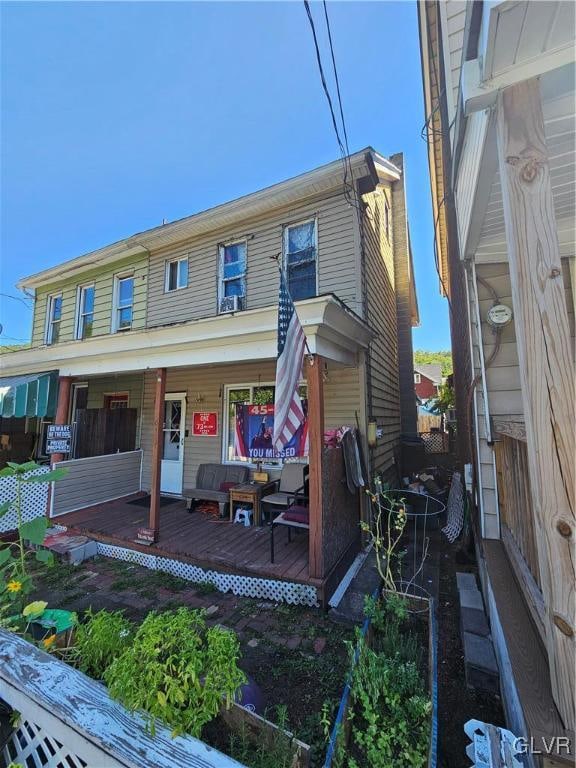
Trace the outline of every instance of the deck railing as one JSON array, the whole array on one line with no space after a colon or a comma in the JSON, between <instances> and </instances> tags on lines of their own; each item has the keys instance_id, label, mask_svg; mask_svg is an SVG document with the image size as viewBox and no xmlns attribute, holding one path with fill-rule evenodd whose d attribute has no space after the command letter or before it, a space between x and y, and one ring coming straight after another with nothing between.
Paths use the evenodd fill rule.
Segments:
<instances>
[{"instance_id":1,"label":"deck railing","mask_svg":"<svg viewBox=\"0 0 576 768\"><path fill-rule=\"evenodd\" d=\"M78 768L85 766L106 766L110 768L172 768L177 765L192 768L245 768L241 764L189 735L172 738L168 729L158 723L154 737L148 731L143 717L129 712L121 705L111 699L105 686L93 680L59 660L45 653L13 633L0 629L0 698L21 715L18 725L5 743L0 742L0 764L19 763L23 765L51 768L63 765ZM0 736L5 729L10 731L10 717L0 712Z\"/></svg>"},{"instance_id":2,"label":"deck railing","mask_svg":"<svg viewBox=\"0 0 576 768\"><path fill-rule=\"evenodd\" d=\"M122 497L139 491L141 486L141 472L142 450L103 455L79 459L73 459L59 462L57 466L67 469L67 475L62 479L53 485L51 500L51 518L60 515Z\"/></svg>"}]
</instances>

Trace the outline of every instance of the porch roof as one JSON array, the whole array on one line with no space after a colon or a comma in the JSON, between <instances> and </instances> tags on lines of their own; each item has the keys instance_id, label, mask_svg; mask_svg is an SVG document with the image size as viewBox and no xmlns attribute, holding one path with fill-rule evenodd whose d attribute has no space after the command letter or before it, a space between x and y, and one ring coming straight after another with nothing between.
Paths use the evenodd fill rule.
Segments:
<instances>
[{"instance_id":1,"label":"porch roof","mask_svg":"<svg viewBox=\"0 0 576 768\"><path fill-rule=\"evenodd\" d=\"M107 335L12 353L7 360L3 360L3 368L6 373L24 374L44 368L51 369L58 368L61 376L72 376L133 371L165 367L176 367L268 359L275 359L277 352L277 305L167 326ZM296 303L297 312L305 332L310 352L344 365L355 365L358 361L358 353L367 347L373 335L368 325L332 293Z\"/></svg>"}]
</instances>

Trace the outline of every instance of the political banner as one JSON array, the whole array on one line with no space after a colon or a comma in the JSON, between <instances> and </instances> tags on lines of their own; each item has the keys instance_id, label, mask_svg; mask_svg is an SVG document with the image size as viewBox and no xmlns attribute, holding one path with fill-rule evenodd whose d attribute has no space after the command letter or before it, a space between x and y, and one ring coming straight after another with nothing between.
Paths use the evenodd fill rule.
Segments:
<instances>
[{"instance_id":1,"label":"political banner","mask_svg":"<svg viewBox=\"0 0 576 768\"><path fill-rule=\"evenodd\" d=\"M248 458L254 462L287 458L303 457L308 455L307 401L303 399L302 403L304 414L304 418L293 436L283 450L279 451L274 448L273 442L275 405L254 405L236 404L234 455L238 458Z\"/></svg>"}]
</instances>

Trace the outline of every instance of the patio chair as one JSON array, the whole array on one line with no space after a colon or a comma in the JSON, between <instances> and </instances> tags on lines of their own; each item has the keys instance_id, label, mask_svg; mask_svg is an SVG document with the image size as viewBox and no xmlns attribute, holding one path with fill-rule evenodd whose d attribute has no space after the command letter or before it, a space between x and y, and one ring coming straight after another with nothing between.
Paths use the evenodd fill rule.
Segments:
<instances>
[{"instance_id":1,"label":"patio chair","mask_svg":"<svg viewBox=\"0 0 576 768\"><path fill-rule=\"evenodd\" d=\"M271 563L274 563L275 550L274 547L274 528L278 525L286 526L287 532L288 543L291 543L291 533L292 529L299 531L309 531L309 497L300 491L293 494L288 494L288 507L270 522L270 528Z\"/></svg>"},{"instance_id":2,"label":"patio chair","mask_svg":"<svg viewBox=\"0 0 576 768\"><path fill-rule=\"evenodd\" d=\"M261 508L265 513L267 520L271 521L273 516L287 509L290 503L293 503L294 494L301 493L308 494L308 480L309 468L307 464L288 463L283 466L280 479L276 481L277 485L275 492L265 496L261 499Z\"/></svg>"}]
</instances>

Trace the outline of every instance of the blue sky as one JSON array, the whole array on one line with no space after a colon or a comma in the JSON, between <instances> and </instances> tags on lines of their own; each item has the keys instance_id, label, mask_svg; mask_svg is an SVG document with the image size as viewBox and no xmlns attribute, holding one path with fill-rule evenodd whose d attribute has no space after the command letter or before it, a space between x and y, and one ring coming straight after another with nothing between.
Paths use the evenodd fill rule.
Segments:
<instances>
[{"instance_id":1,"label":"blue sky","mask_svg":"<svg viewBox=\"0 0 576 768\"><path fill-rule=\"evenodd\" d=\"M339 153L319 78L308 20L302 2L230 3L226 2L38 3L3 3L2 8L2 64L1 291L14 295L17 279L139 231L237 197L336 159ZM450 347L446 302L439 296L433 260L432 224L426 146L419 134L424 121L416 9L415 2L332 2L329 9L351 151L371 145L384 154L405 152L409 211L421 321L414 334L414 346L431 350ZM0 296L1 342L29 338L32 312L21 302ZM324 30L322 4L312 3L317 29ZM325 34L320 35L328 69Z\"/></svg>"}]
</instances>

